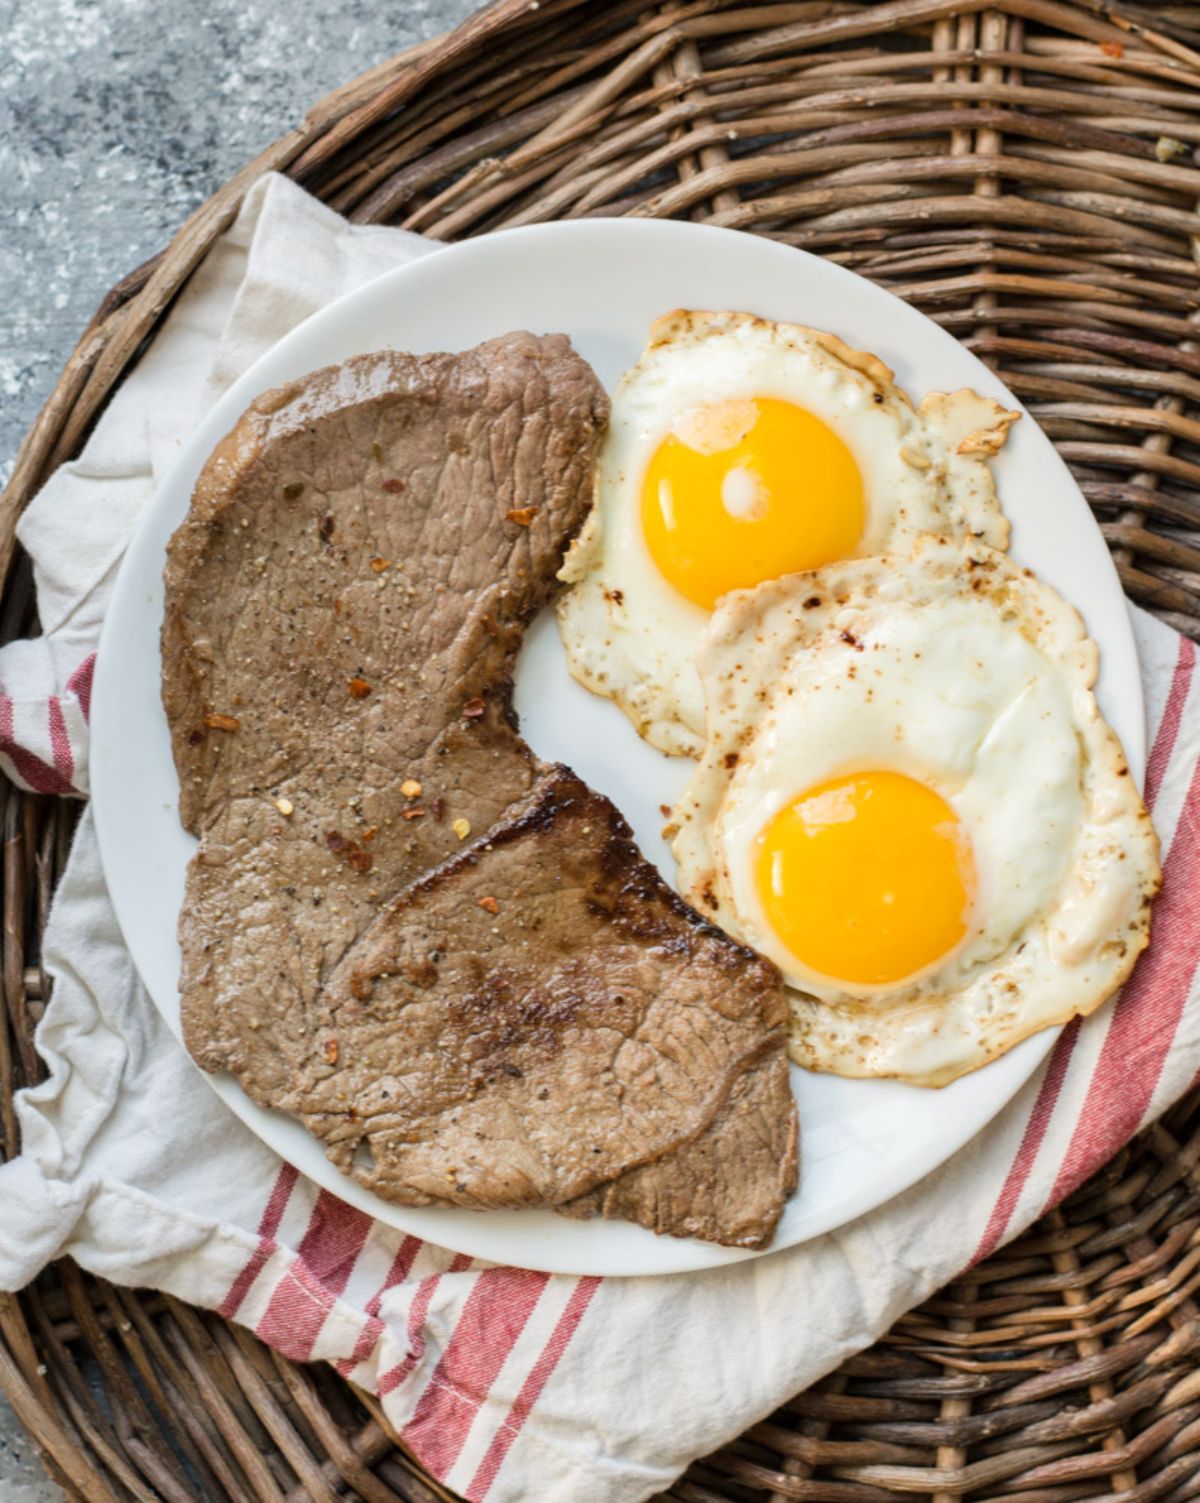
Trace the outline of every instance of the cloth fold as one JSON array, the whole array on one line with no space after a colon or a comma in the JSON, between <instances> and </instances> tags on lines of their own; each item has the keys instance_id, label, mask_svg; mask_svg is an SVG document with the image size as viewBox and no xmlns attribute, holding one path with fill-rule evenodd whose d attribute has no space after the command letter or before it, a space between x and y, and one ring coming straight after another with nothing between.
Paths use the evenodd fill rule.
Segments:
<instances>
[{"instance_id":1,"label":"cloth fold","mask_svg":"<svg viewBox=\"0 0 1200 1503\"><path fill-rule=\"evenodd\" d=\"M1152 731L1146 793L1164 846L1166 880L1150 947L1119 1000L1065 1030L1045 1064L991 1125L936 1172L874 1213L804 1246L717 1271L665 1279L570 1278L484 1264L385 1228L299 1177L225 1109L166 1029L135 973L106 893L91 818L85 812L45 933L45 963L55 987L36 1038L49 1078L17 1099L24 1154L0 1170L0 1288L18 1289L59 1253L118 1283L158 1287L242 1322L295 1360L323 1359L380 1396L391 1421L431 1472L476 1503L567 1497L577 1503L634 1503L666 1487L694 1456L715 1448L878 1337L901 1314L1054 1205L1195 1080L1200 1066L1200 779L1200 698L1193 645L1143 613L1133 613ZM315 308L436 246L394 229L351 227L281 177L266 177L250 193L237 220L198 270L148 353L114 398L81 458L57 472L20 522L19 537L33 559L44 637L0 650L0 765L22 785L50 793L87 792L86 746L92 662L115 571L139 516L201 415L255 358Z\"/></svg>"}]
</instances>

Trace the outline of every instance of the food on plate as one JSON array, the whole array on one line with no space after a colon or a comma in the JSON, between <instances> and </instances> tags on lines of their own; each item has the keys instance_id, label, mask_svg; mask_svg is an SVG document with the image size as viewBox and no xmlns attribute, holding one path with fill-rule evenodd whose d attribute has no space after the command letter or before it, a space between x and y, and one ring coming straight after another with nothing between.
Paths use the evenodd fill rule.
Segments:
<instances>
[{"instance_id":1,"label":"food on plate","mask_svg":"<svg viewBox=\"0 0 1200 1503\"><path fill-rule=\"evenodd\" d=\"M591 503L594 459L608 404L593 374L562 337L513 334L459 355L363 355L259 398L211 457L167 554L163 694L180 781L180 819L198 838L180 921L182 1009L186 1044L205 1069L230 1069L253 1099L301 1118L341 1170L398 1203L552 1208L623 1216L665 1232L755 1247L768 1241L796 1176L796 1117L787 1077L785 998L774 969L692 914L639 857L616 810L563 769L542 764L518 735L509 674L528 620L556 592L555 574Z\"/></svg>"},{"instance_id":2,"label":"food on plate","mask_svg":"<svg viewBox=\"0 0 1200 1503\"><path fill-rule=\"evenodd\" d=\"M478 1208L553 1205L574 1215L615 1214L664 1231L755 1247L768 1238L796 1176L794 1104L785 1061L786 1010L774 970L688 909L639 855L617 809L563 767L543 769L530 794L489 829L484 847L469 846L406 889L381 914L329 975L322 1028L340 1044L337 1071L318 1048L282 1105L329 1142L335 1162L349 1164L362 1143L371 1145L374 1163L362 1181L387 1199ZM358 1109L349 1121L343 1108L347 1094Z\"/></svg>"},{"instance_id":3,"label":"food on plate","mask_svg":"<svg viewBox=\"0 0 1200 1503\"><path fill-rule=\"evenodd\" d=\"M988 460L998 452L1017 414L971 391L928 394L916 409L883 362L827 333L738 313L676 311L654 322L649 346L618 386L597 473L597 506L562 568L571 588L558 602L559 627L572 673L590 690L616 700L648 742L670 754L700 755L705 733L703 696L694 662L695 646L715 605L728 591L842 559L906 550L921 533L973 538L1004 549L1010 531L998 504Z\"/></svg>"},{"instance_id":4,"label":"food on plate","mask_svg":"<svg viewBox=\"0 0 1200 1503\"><path fill-rule=\"evenodd\" d=\"M1148 939L1151 901L1160 884L1157 840L1114 733L1101 717L1092 691L1099 657L1075 610L1029 572L984 544L926 537L903 555L840 562L726 596L714 612L697 656L710 722L705 754L672 817L682 892L698 909L777 964L790 987L792 1057L806 1067L852 1076L890 1076L940 1086L992 1059L1034 1031L1096 1009L1124 979Z\"/></svg>"}]
</instances>

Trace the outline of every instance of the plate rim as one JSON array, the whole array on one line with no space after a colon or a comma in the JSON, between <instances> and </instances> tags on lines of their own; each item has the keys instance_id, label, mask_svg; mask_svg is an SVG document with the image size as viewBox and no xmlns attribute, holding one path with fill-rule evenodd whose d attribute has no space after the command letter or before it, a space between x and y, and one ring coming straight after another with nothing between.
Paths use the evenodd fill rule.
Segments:
<instances>
[{"instance_id":1,"label":"plate rim","mask_svg":"<svg viewBox=\"0 0 1200 1503\"><path fill-rule=\"evenodd\" d=\"M89 767L97 842L106 885L121 932L142 986L176 1039L181 1037L176 1008L173 1017L145 979L125 921L125 905L111 879L110 855L116 848L115 803L108 794L110 762L104 750L110 677L120 671L104 649L118 633L130 594L147 583L136 565L171 495L187 482L180 478L202 464L256 394L279 382L275 376L265 383L259 373L309 337L345 319L349 310L388 295L429 273L423 270L475 259L494 242L604 233L669 235L754 245L821 269L819 276L833 275L913 315L978 366L982 380L1025 414L1026 408L966 347L915 307L843 266L769 238L718 226L686 221L600 217L507 228L456 243L384 272L318 309L257 357L204 414L146 504L120 560L100 633L93 690ZM384 1201L339 1172L300 1122L257 1106L230 1076L201 1073L217 1094L266 1145L323 1188L392 1227L488 1261L496 1255L488 1247L487 1214L437 1208L401 1207ZM547 1272L579 1275L632 1276L697 1271L773 1254L826 1234L891 1201L949 1160L990 1123L1028 1082L1057 1040L1061 1024L1031 1036L1009 1053L1025 1052L1026 1067L965 1136L949 1133L950 1149L916 1156L911 1171L901 1174L882 1196L869 1191L846 1196L837 1213L798 1235L760 1251L720 1248L691 1239L645 1236L679 1250L675 1260L661 1267L613 1268L602 1258L593 1263L572 1255L565 1260L549 1252L523 1264ZM1123 635L1130 644L1139 692L1136 705L1127 708L1136 740L1125 736L1125 752L1139 780L1145 761L1146 718L1142 677L1125 597ZM300 1133L320 1154L302 1165L276 1140ZM1055 458L1071 489L1079 492L1074 477L1032 418L1028 419ZM595 1233L620 1223L577 1223ZM497 1213L549 1218L550 1211ZM1120 582L1109 555L1110 584ZM448 1217L469 1218L476 1227L449 1221ZM601 1250L603 1235L593 1238Z\"/></svg>"}]
</instances>

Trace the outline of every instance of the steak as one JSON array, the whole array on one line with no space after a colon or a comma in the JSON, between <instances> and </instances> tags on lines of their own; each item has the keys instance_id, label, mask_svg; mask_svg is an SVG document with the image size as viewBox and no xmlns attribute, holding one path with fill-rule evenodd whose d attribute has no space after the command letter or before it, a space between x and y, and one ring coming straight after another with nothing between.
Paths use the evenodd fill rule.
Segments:
<instances>
[{"instance_id":1,"label":"steak","mask_svg":"<svg viewBox=\"0 0 1200 1503\"><path fill-rule=\"evenodd\" d=\"M797 1186L798 1148L794 1099L788 1071L778 1067L773 1038L767 1036L758 1055L735 1078L724 1106L707 1129L689 1144L634 1169L557 1208L561 1214L581 1219L599 1217L631 1220L660 1233L694 1237L733 1246L758 1247L768 1241L784 1203Z\"/></svg>"},{"instance_id":2,"label":"steak","mask_svg":"<svg viewBox=\"0 0 1200 1503\"><path fill-rule=\"evenodd\" d=\"M322 1028L338 1040L336 1069L317 1050L315 1065L280 1102L328 1143L333 1160L348 1170L361 1143L371 1146L371 1167L360 1178L378 1193L397 1201L478 1207L559 1204L683 1144L725 1108L735 1088L775 1047L774 1032L764 1028L764 1002L777 985L767 962L730 942L678 898L640 856L618 811L565 768L549 767L528 797L488 832L487 839L439 866L392 903L328 979ZM353 1119L345 1118L344 1100L357 1103ZM792 1118L780 1113L784 1140ZM777 1074L791 1099L786 1069ZM788 1142L775 1142L786 1163Z\"/></svg>"},{"instance_id":3,"label":"steak","mask_svg":"<svg viewBox=\"0 0 1200 1503\"><path fill-rule=\"evenodd\" d=\"M180 922L184 1039L204 1069L230 1069L253 1099L302 1119L341 1170L397 1203L557 1207L575 1215L620 1215L668 1232L754 1246L768 1239L795 1178L795 1112L787 1082L785 998L774 970L698 918L640 857L617 811L565 769L542 764L519 736L511 706L511 670L527 622L552 596L562 555L590 508L593 461L608 404L593 374L563 338L512 334L461 355L362 356L260 397L212 455L167 553L163 693L180 781L180 819L198 839Z\"/></svg>"}]
</instances>

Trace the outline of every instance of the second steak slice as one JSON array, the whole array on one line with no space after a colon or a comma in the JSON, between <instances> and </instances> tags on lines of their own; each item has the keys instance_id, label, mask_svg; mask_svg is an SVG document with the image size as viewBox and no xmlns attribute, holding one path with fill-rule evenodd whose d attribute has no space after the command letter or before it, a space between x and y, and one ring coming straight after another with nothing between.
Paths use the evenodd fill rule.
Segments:
<instances>
[{"instance_id":1,"label":"second steak slice","mask_svg":"<svg viewBox=\"0 0 1200 1503\"><path fill-rule=\"evenodd\" d=\"M749 1245L767 1241L795 1179L796 1114L787 1085L784 996L775 971L688 910L637 853L616 810L567 771L542 765L518 734L510 705L510 673L527 621L552 596L561 555L590 508L593 462L608 404L593 374L562 338L515 334L459 355L360 357L258 399L208 463L167 556L163 691L180 778L182 822L199 838L180 924L184 1037L202 1066L232 1071L255 1100L302 1118L343 1171L399 1203L560 1207L575 1215L621 1215L663 1231Z\"/></svg>"},{"instance_id":2,"label":"second steak slice","mask_svg":"<svg viewBox=\"0 0 1200 1503\"><path fill-rule=\"evenodd\" d=\"M488 837L415 884L371 927L330 978L315 1066L280 1103L327 1141L333 1159L349 1170L362 1144L371 1152L358 1177L387 1199L476 1207L560 1205L603 1183L608 1199L572 1207L572 1214L618 1214L665 1230L755 1246L769 1235L795 1176L795 1130L777 982L768 963L732 943L679 900L640 856L618 811L564 768L546 768L533 794L488 833ZM624 1171L652 1160L663 1177L651 1197ZM757 1161L743 1123L767 1138L771 1161ZM734 1149L727 1165L713 1142L719 1137Z\"/></svg>"}]
</instances>

